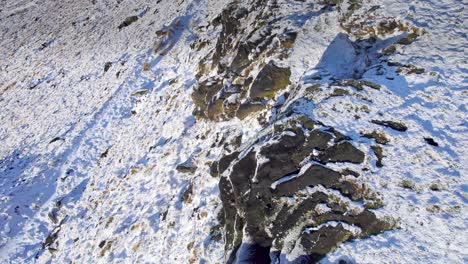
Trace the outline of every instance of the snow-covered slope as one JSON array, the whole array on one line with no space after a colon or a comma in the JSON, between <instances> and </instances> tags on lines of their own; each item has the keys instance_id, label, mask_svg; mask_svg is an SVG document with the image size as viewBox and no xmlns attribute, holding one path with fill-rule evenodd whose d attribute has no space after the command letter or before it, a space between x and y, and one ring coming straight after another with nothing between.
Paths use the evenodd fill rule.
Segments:
<instances>
[{"instance_id":1,"label":"snow-covered slope","mask_svg":"<svg viewBox=\"0 0 468 264\"><path fill-rule=\"evenodd\" d=\"M327 263L462 263L467 261L467 145L467 27L466 2L454 0L366 0L362 1L228 0L126 1L118 0L66 1L0 0L0 263L109 263L225 263L227 255L225 211L218 186L220 179L226 179L239 159L222 175L213 174L213 165L228 154L254 146L261 136L290 113L306 116L321 126L335 129L365 155L361 163L314 161L335 171L350 169L359 172L358 182L378 194L380 206L368 209L378 216L390 217L394 224L391 230L341 243L320 261ZM276 88L262 90L262 72L289 78L288 82L266 83ZM255 241L246 231L241 243ZM293 203L299 196L282 197ZM242 218L242 208L236 212ZM315 226L306 230L313 233Z\"/></svg>"}]
</instances>

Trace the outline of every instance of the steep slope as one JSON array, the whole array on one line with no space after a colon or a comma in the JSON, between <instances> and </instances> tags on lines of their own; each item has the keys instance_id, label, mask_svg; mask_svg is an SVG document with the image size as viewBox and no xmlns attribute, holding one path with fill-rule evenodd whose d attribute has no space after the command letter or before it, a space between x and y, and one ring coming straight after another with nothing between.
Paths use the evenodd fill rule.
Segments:
<instances>
[{"instance_id":1,"label":"steep slope","mask_svg":"<svg viewBox=\"0 0 468 264\"><path fill-rule=\"evenodd\" d=\"M466 15L464 1L364 1L302 1L286 0L212 1L208 0L180 1L17 1L3 0L0 10L0 108L0 262L5 263L93 262L216 263L251 261L279 263L344 263L378 263L465 263L468 257L465 252L467 219L466 143Z\"/></svg>"}]
</instances>

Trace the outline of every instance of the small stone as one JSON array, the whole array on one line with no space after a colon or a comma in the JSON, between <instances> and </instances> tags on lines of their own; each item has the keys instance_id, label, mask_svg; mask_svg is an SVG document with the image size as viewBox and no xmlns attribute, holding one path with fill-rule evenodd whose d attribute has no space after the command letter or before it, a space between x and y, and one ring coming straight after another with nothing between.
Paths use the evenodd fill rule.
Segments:
<instances>
[{"instance_id":1,"label":"small stone","mask_svg":"<svg viewBox=\"0 0 468 264\"><path fill-rule=\"evenodd\" d=\"M361 132L362 136L366 138L373 139L379 144L386 145L390 141L386 136L385 134L375 131L373 131L369 133L365 133Z\"/></svg>"},{"instance_id":2,"label":"small stone","mask_svg":"<svg viewBox=\"0 0 468 264\"><path fill-rule=\"evenodd\" d=\"M112 62L106 62L104 66L104 72L107 72L110 68L112 66Z\"/></svg>"},{"instance_id":3,"label":"small stone","mask_svg":"<svg viewBox=\"0 0 468 264\"><path fill-rule=\"evenodd\" d=\"M104 240L100 242L98 246L99 248L103 248L106 243L106 241Z\"/></svg>"},{"instance_id":4,"label":"small stone","mask_svg":"<svg viewBox=\"0 0 468 264\"><path fill-rule=\"evenodd\" d=\"M371 146L371 148L376 156L377 158L376 166L380 168L383 167L382 160L384 156L383 154L383 150L381 146L375 145L373 146Z\"/></svg>"},{"instance_id":5,"label":"small stone","mask_svg":"<svg viewBox=\"0 0 468 264\"><path fill-rule=\"evenodd\" d=\"M332 95L331 93L330 97L334 97L348 95L350 94L348 90L343 89L339 88L335 88L337 89L334 89Z\"/></svg>"},{"instance_id":6,"label":"small stone","mask_svg":"<svg viewBox=\"0 0 468 264\"><path fill-rule=\"evenodd\" d=\"M192 198L191 197L193 193L193 184L189 184L189 185L185 191L184 192L182 196L182 201L185 203L190 203L192 202Z\"/></svg>"},{"instance_id":7,"label":"small stone","mask_svg":"<svg viewBox=\"0 0 468 264\"><path fill-rule=\"evenodd\" d=\"M415 188L415 184L411 181L407 179L405 179L400 182L399 186L406 189L410 189L414 190Z\"/></svg>"},{"instance_id":8,"label":"small stone","mask_svg":"<svg viewBox=\"0 0 468 264\"><path fill-rule=\"evenodd\" d=\"M135 97L144 95L148 93L148 90L146 89L140 89L135 91L131 94L130 95L131 97Z\"/></svg>"},{"instance_id":9,"label":"small stone","mask_svg":"<svg viewBox=\"0 0 468 264\"><path fill-rule=\"evenodd\" d=\"M129 16L131 17L127 17L118 27L118 29L121 29L130 25L138 20L138 16Z\"/></svg>"},{"instance_id":10,"label":"small stone","mask_svg":"<svg viewBox=\"0 0 468 264\"><path fill-rule=\"evenodd\" d=\"M57 211L55 207L51 212L48 213L48 216L51 221L55 224L58 223L57 215L56 217Z\"/></svg>"},{"instance_id":11,"label":"small stone","mask_svg":"<svg viewBox=\"0 0 468 264\"><path fill-rule=\"evenodd\" d=\"M443 190L442 186L439 183L435 182L433 183L429 186L429 188L430 190L435 191L439 191Z\"/></svg>"},{"instance_id":12,"label":"small stone","mask_svg":"<svg viewBox=\"0 0 468 264\"><path fill-rule=\"evenodd\" d=\"M389 56L394 53L395 53L396 49L397 48L393 45L392 45L387 48L383 50L383 54L387 56Z\"/></svg>"},{"instance_id":13,"label":"small stone","mask_svg":"<svg viewBox=\"0 0 468 264\"><path fill-rule=\"evenodd\" d=\"M432 138L428 137L424 137L425 142L429 144L430 145L437 147L439 147L439 144Z\"/></svg>"},{"instance_id":14,"label":"small stone","mask_svg":"<svg viewBox=\"0 0 468 264\"><path fill-rule=\"evenodd\" d=\"M191 160L187 160L187 161L182 163L178 165L177 164L176 170L183 173L189 173L193 174L197 170L197 166Z\"/></svg>"},{"instance_id":15,"label":"small stone","mask_svg":"<svg viewBox=\"0 0 468 264\"><path fill-rule=\"evenodd\" d=\"M189 250L189 251L193 248L194 244L194 241L193 241L187 244L187 250Z\"/></svg>"},{"instance_id":16,"label":"small stone","mask_svg":"<svg viewBox=\"0 0 468 264\"><path fill-rule=\"evenodd\" d=\"M406 125L402 123L393 121L375 120L371 120L372 123L383 126L388 127L395 130L402 132L404 132L408 129Z\"/></svg>"}]
</instances>

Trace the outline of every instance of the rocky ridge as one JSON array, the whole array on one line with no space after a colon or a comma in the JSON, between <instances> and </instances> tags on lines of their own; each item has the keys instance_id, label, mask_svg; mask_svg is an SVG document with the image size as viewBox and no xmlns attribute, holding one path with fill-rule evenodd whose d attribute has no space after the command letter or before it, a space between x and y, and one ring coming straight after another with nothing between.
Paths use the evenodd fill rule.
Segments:
<instances>
[{"instance_id":1,"label":"rocky ridge","mask_svg":"<svg viewBox=\"0 0 468 264\"><path fill-rule=\"evenodd\" d=\"M337 171L327 167L327 163L354 164L363 164L359 170L366 170L364 152L352 145L352 138L341 133L337 130L309 117L298 105L307 104L323 91L334 89L330 96L340 96L350 94L348 89L332 87L351 87L359 91L366 89L380 90L380 84L360 79L371 66L378 69L380 64L387 63L387 58L398 44L408 45L422 33L416 28L392 18L375 20L373 13L378 7L359 12L360 7L359 1L343 4L322 2L305 7L308 12L314 12L317 16L338 9L345 14L340 17L341 26L346 33L339 33L325 52L313 75L303 76L298 84L290 82L291 71L287 64L289 50L293 47L300 24L293 23L283 16L275 1L255 1L251 3L232 2L213 23L220 23L221 31L213 56L204 59L199 66L198 85L192 95L196 108L195 114L200 117L216 121L237 117L242 119L254 114L265 127L257 138L251 140L213 164L211 170L213 175L220 178L220 189L224 213L221 218L225 229L226 259L228 263L239 262L244 256L250 254L273 263L289 263L316 262L341 243L351 239L378 234L394 227L395 221L390 218L378 218L373 210L383 206L383 201L360 180L358 172L348 169ZM405 126L397 122L372 120L372 122L402 131ZM382 167L382 146L369 146L377 157L377 166ZM367 134L368 137L382 141L374 134ZM380 39L387 35L394 35L389 39ZM402 34L394 36L398 30Z\"/></svg>"},{"instance_id":2,"label":"rocky ridge","mask_svg":"<svg viewBox=\"0 0 468 264\"><path fill-rule=\"evenodd\" d=\"M466 227L464 170L465 88L463 9L458 1L332 1L272 0L116 1L112 0L35 2L6 0L0 11L1 52L0 119L0 174L0 262L10 263L90 262L211 263L368 263L385 260L396 263L433 262L463 263Z\"/></svg>"}]
</instances>

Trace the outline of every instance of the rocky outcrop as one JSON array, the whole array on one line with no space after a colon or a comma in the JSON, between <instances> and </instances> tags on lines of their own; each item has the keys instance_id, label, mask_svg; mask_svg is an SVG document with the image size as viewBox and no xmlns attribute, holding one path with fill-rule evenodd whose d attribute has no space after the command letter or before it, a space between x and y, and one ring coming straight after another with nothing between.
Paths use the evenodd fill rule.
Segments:
<instances>
[{"instance_id":1,"label":"rocky outcrop","mask_svg":"<svg viewBox=\"0 0 468 264\"><path fill-rule=\"evenodd\" d=\"M266 1L250 1L245 2L233 2L211 23L215 26L221 26L221 31L214 52L206 57L200 64L197 76L198 84L192 93L192 97L196 107L194 114L199 117L211 120L224 120L236 117L243 119L253 112L257 112L267 108L267 101L275 98L278 92L287 88L290 83L290 77L291 73L289 67L277 65L281 60L287 57L293 45L297 35L293 29L281 23L276 16L277 6L272 6ZM216 77L213 77L213 72L217 72Z\"/></svg>"},{"instance_id":2,"label":"rocky outcrop","mask_svg":"<svg viewBox=\"0 0 468 264\"><path fill-rule=\"evenodd\" d=\"M394 219L377 216L374 210L383 207L383 202L377 193L367 187L357 170L368 171L369 160L375 160L375 168L383 167L384 150L382 146L361 144L358 148L352 138L334 128L311 118L301 105L321 103L313 100L316 95L328 93L324 100L334 97L360 96L353 91L362 92L367 90L380 91L384 89L383 85L364 79L370 67L377 68L377 74L383 74L378 64L387 63L386 57L396 51L396 45L402 45L399 40L410 34L412 39L418 37L419 31L393 19L375 20L370 11L357 16L352 16L360 7L360 1L351 1L338 5L336 1L324 1L316 5L315 15L337 8L343 14L340 23L345 32L338 33L326 49L310 75L304 75L298 83L291 83L291 68L285 61L293 47L300 28L281 22L285 18L280 16L275 1L255 1L251 3L234 1L212 22L222 30L213 53L204 58L200 64L197 76L198 82L192 94L195 105L194 113L197 117L213 121L228 120L236 117L242 120L256 112L266 113L259 121L264 127L257 137L213 162L210 169L212 176L220 177L219 188L222 202L226 261L231 263L315 263L345 241L375 235L394 227ZM385 135L377 131L360 133L364 138L373 139L377 144L385 145L390 141ZM404 124L392 121L370 120L375 124L403 132L408 129ZM391 39L379 39L379 36L392 35L396 30L406 33ZM367 152L372 154L366 159Z\"/></svg>"},{"instance_id":3,"label":"rocky outcrop","mask_svg":"<svg viewBox=\"0 0 468 264\"><path fill-rule=\"evenodd\" d=\"M289 79L291 74L290 68L283 68L276 66L272 61L270 63L264 66L257 76L250 89L250 98L255 99L260 99L264 98L273 99L276 92L285 89L290 83Z\"/></svg>"},{"instance_id":4,"label":"rocky outcrop","mask_svg":"<svg viewBox=\"0 0 468 264\"><path fill-rule=\"evenodd\" d=\"M224 211L226 249L228 253L228 263L243 257L236 253L243 243L242 250L248 247L268 249L259 251L269 259L282 256L290 257L298 252L315 261L319 259L343 242L352 239L376 234L392 228L391 221L380 219L370 210L363 207L367 203L379 203L377 195L359 181L359 175L345 171L341 172L328 167L327 164L339 162L361 164L364 159L363 151L354 146L346 137L337 137L338 133L302 115L293 115L278 121L266 128L252 144L244 145L239 151L220 159L216 172L221 175L220 188ZM362 205L357 207L350 206L351 202Z\"/></svg>"}]
</instances>

